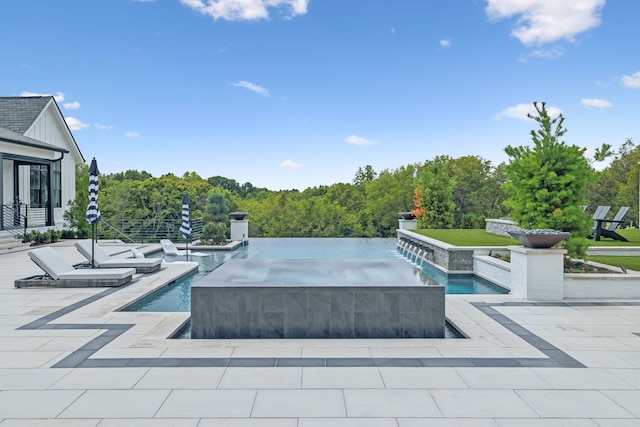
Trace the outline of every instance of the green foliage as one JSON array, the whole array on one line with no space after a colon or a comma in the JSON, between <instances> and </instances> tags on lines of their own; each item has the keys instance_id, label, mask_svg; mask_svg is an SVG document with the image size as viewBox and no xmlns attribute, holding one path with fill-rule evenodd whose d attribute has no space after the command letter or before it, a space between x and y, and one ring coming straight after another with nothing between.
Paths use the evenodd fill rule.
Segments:
<instances>
[{"instance_id":1,"label":"green foliage","mask_svg":"<svg viewBox=\"0 0 640 427\"><path fill-rule=\"evenodd\" d=\"M505 151L510 158L510 162L505 169L508 180L504 187L509 196L504 204L509 208L511 218L525 229L554 229L571 232L573 237L564 242L569 256L583 256L585 246L574 239L582 239L590 234L592 225L589 215L583 211L583 206L587 204L586 193L586 186L593 177L592 171L584 155L585 149L574 145L570 146L560 140L566 131L563 126L564 118L561 114L553 120L548 114L545 103L534 103L538 116L528 115L539 124L540 129L531 131L533 146L506 147Z\"/></svg>"},{"instance_id":2,"label":"green foliage","mask_svg":"<svg viewBox=\"0 0 640 427\"><path fill-rule=\"evenodd\" d=\"M31 243L32 246L53 243L57 242L62 234L62 231L58 231L51 229L49 229L44 232L40 232L39 230L32 230L24 237L23 241L26 243Z\"/></svg>"},{"instance_id":3,"label":"green foliage","mask_svg":"<svg viewBox=\"0 0 640 427\"><path fill-rule=\"evenodd\" d=\"M75 172L76 191L75 192L75 200L69 200L67 203L67 209L62 216L66 222L66 226L71 229L76 230L78 236L85 237L89 236L91 229L91 225L85 220L89 199L89 176L87 164L77 165Z\"/></svg>"},{"instance_id":4,"label":"green foliage","mask_svg":"<svg viewBox=\"0 0 640 427\"><path fill-rule=\"evenodd\" d=\"M488 233L483 229L420 229L415 232L431 238L442 241L449 244L457 246L505 246L518 244L516 240L509 236L504 236Z\"/></svg>"},{"instance_id":5,"label":"green foliage","mask_svg":"<svg viewBox=\"0 0 640 427\"><path fill-rule=\"evenodd\" d=\"M229 220L229 213L230 211L226 201L225 194L218 188L212 188L207 195L207 202L202 217L204 223L203 232L205 235L210 236L214 243L221 243L226 241L229 230L227 223Z\"/></svg>"},{"instance_id":6,"label":"green foliage","mask_svg":"<svg viewBox=\"0 0 640 427\"><path fill-rule=\"evenodd\" d=\"M452 199L452 195L456 184L449 174L447 167L447 158L436 158L425 166L418 175L418 185L422 192L421 206L423 210L417 218L419 227L424 228L443 229L452 228L454 219L454 211L456 206Z\"/></svg>"},{"instance_id":7,"label":"green foliage","mask_svg":"<svg viewBox=\"0 0 640 427\"><path fill-rule=\"evenodd\" d=\"M207 222L203 227L203 232L205 235L210 236L214 244L226 242L229 228L225 223L219 222L220 223L212 222Z\"/></svg>"}]
</instances>

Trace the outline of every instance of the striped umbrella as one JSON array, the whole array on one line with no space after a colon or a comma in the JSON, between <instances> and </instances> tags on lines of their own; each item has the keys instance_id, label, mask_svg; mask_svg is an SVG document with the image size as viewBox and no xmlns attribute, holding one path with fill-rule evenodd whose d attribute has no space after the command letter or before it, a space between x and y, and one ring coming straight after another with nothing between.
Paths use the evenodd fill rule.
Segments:
<instances>
[{"instance_id":1,"label":"striped umbrella","mask_svg":"<svg viewBox=\"0 0 640 427\"><path fill-rule=\"evenodd\" d=\"M92 225L92 251L91 268L94 268L94 252L95 230L96 225L100 220L100 212L98 206L98 180L99 172L96 159L93 157L89 169L90 178L89 179L89 202L86 214L86 221Z\"/></svg>"},{"instance_id":2,"label":"striped umbrella","mask_svg":"<svg viewBox=\"0 0 640 427\"><path fill-rule=\"evenodd\" d=\"M179 230L183 237L186 241L186 255L188 260L189 251L188 248L188 243L192 236L192 230L190 225L189 212L189 200L188 196L185 192L182 197L182 221L181 226Z\"/></svg>"}]
</instances>

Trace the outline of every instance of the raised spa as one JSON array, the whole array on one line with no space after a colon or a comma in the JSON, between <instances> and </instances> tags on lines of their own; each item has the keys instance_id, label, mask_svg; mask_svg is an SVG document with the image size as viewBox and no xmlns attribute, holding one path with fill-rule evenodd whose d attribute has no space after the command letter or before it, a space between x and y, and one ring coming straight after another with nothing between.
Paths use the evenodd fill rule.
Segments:
<instances>
[{"instance_id":1,"label":"raised spa","mask_svg":"<svg viewBox=\"0 0 640 427\"><path fill-rule=\"evenodd\" d=\"M268 259L255 259L241 260L231 259L191 286L191 338L241 338L443 338L445 334L445 287L430 280L426 282L413 266L401 259L296 260Z\"/></svg>"}]
</instances>

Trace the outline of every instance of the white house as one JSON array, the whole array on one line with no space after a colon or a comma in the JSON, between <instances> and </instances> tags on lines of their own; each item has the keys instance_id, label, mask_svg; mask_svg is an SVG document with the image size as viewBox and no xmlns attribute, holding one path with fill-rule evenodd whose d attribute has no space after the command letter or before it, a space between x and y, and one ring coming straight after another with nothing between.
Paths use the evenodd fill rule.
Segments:
<instances>
[{"instance_id":1,"label":"white house","mask_svg":"<svg viewBox=\"0 0 640 427\"><path fill-rule=\"evenodd\" d=\"M0 199L2 206L0 213L0 230L8 230L18 228L51 227L60 228L64 225L63 215L69 200L75 199L75 174L76 166L85 162L77 144L73 137L55 100L50 96L36 96L34 97L0 97Z\"/></svg>"}]
</instances>

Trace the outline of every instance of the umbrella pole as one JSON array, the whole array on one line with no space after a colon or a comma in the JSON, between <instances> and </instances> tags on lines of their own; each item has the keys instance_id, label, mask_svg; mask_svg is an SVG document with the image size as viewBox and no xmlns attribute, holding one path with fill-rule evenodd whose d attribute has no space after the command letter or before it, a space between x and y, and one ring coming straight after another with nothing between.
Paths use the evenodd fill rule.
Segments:
<instances>
[{"instance_id":1,"label":"umbrella pole","mask_svg":"<svg viewBox=\"0 0 640 427\"><path fill-rule=\"evenodd\" d=\"M186 243L186 261L189 261L189 250L188 245L189 241L187 238Z\"/></svg>"},{"instance_id":2,"label":"umbrella pole","mask_svg":"<svg viewBox=\"0 0 640 427\"><path fill-rule=\"evenodd\" d=\"M92 247L91 266L92 270L94 267L94 253L95 235L95 229L96 225L94 222L92 225Z\"/></svg>"}]
</instances>

